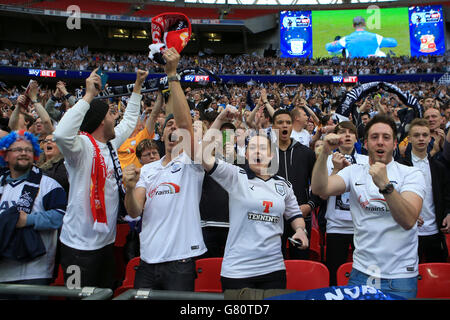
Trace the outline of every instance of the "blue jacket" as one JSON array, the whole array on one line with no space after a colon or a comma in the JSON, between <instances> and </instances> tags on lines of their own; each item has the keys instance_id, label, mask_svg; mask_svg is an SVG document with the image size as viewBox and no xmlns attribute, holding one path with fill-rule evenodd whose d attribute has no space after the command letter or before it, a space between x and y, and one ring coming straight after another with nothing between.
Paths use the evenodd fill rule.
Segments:
<instances>
[{"instance_id":1,"label":"blue jacket","mask_svg":"<svg viewBox=\"0 0 450 320\"><path fill-rule=\"evenodd\" d=\"M386 38L380 35L363 30L358 30L336 41L326 44L325 48L328 52L333 53L339 52L343 49L346 49L348 53L348 57L353 58L376 56L382 57L386 55L379 48L386 47L397 47L397 40L393 38Z\"/></svg>"},{"instance_id":2,"label":"blue jacket","mask_svg":"<svg viewBox=\"0 0 450 320\"><path fill-rule=\"evenodd\" d=\"M19 217L19 213L15 205L0 215L0 259L6 258L23 262L27 262L45 254L46 253L46 249L38 231L35 230L32 226L21 228L15 228Z\"/></svg>"}]
</instances>

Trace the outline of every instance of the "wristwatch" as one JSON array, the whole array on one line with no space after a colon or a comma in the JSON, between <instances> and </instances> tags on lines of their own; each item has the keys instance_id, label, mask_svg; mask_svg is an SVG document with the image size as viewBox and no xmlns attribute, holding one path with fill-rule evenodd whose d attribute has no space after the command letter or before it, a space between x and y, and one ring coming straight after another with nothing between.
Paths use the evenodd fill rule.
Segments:
<instances>
[{"instance_id":1,"label":"wristwatch","mask_svg":"<svg viewBox=\"0 0 450 320\"><path fill-rule=\"evenodd\" d=\"M394 191L394 187L392 183L388 183L388 185L387 183L383 189L379 189L379 192L382 194L390 194Z\"/></svg>"},{"instance_id":2,"label":"wristwatch","mask_svg":"<svg viewBox=\"0 0 450 320\"><path fill-rule=\"evenodd\" d=\"M179 81L181 80L181 76L177 73L176 74L172 76L168 76L167 79L168 82L173 81Z\"/></svg>"}]
</instances>

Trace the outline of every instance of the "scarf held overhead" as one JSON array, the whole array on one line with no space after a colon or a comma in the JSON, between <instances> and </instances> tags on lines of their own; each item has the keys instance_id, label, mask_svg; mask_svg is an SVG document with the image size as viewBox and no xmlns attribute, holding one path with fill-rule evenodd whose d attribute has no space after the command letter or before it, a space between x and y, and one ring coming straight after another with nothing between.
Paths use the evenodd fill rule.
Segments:
<instances>
[{"instance_id":1,"label":"scarf held overhead","mask_svg":"<svg viewBox=\"0 0 450 320\"><path fill-rule=\"evenodd\" d=\"M165 60L163 59L162 55L166 49L174 47L179 54L189 41L191 34L191 25L188 17L182 13L174 12L166 12L152 18L151 26L152 38L153 42L149 47L150 51L149 56L150 59L161 64L165 64Z\"/></svg>"}]
</instances>

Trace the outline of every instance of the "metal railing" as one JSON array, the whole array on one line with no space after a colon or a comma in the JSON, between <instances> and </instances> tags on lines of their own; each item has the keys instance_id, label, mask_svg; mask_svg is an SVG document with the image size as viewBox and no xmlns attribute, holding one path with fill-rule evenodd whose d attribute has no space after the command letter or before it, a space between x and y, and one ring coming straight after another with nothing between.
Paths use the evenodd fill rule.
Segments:
<instances>
[{"instance_id":1,"label":"metal railing","mask_svg":"<svg viewBox=\"0 0 450 320\"><path fill-rule=\"evenodd\" d=\"M25 295L46 296L50 296L74 298L78 298L82 300L107 300L113 296L113 291L108 288L86 287L78 289L70 289L66 287L58 286L31 285L15 284L0 284L0 294L13 295Z\"/></svg>"},{"instance_id":2,"label":"metal railing","mask_svg":"<svg viewBox=\"0 0 450 320\"><path fill-rule=\"evenodd\" d=\"M112 300L178 300L224 300L224 293L207 293L199 292L177 291L154 290L152 289L130 289L119 295Z\"/></svg>"}]
</instances>

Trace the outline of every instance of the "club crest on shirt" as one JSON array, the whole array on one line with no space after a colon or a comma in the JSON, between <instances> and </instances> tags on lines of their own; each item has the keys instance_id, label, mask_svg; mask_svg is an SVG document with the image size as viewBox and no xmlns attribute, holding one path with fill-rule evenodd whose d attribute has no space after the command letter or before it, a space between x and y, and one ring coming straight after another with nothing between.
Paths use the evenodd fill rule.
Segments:
<instances>
[{"instance_id":1,"label":"club crest on shirt","mask_svg":"<svg viewBox=\"0 0 450 320\"><path fill-rule=\"evenodd\" d=\"M285 196L286 194L286 188L284 184L282 183L275 183L275 188L276 192L282 196Z\"/></svg>"},{"instance_id":2,"label":"club crest on shirt","mask_svg":"<svg viewBox=\"0 0 450 320\"><path fill-rule=\"evenodd\" d=\"M171 166L172 167L171 169L171 173L175 173L181 170L181 164L178 162L173 162Z\"/></svg>"}]
</instances>

